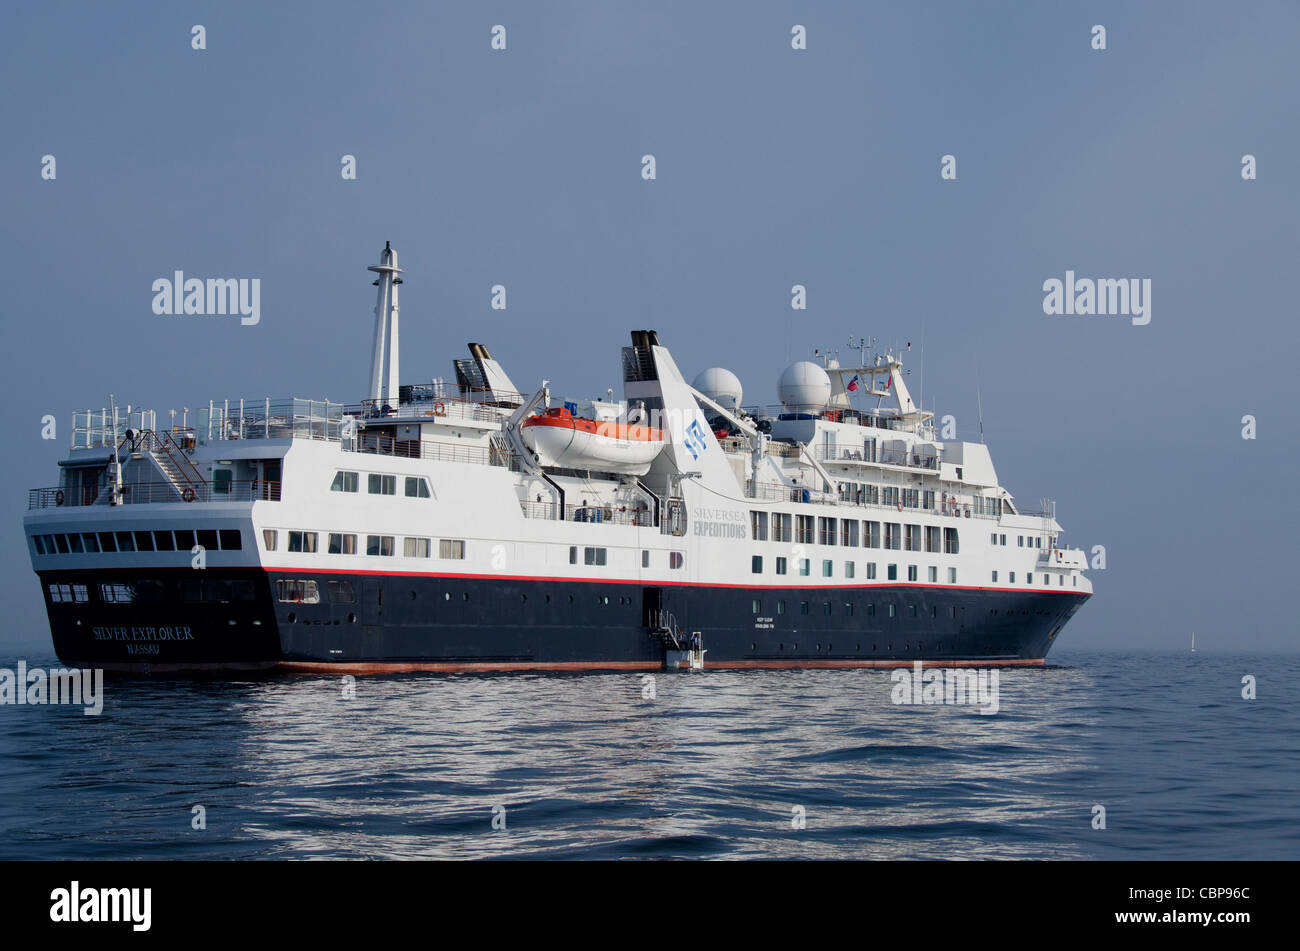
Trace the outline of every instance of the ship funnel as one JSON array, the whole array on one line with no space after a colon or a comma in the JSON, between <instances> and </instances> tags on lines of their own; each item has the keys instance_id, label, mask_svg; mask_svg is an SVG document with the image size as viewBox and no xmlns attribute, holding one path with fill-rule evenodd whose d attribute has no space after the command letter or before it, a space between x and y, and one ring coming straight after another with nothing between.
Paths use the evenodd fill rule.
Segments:
<instances>
[{"instance_id":1,"label":"ship funnel","mask_svg":"<svg viewBox=\"0 0 1300 951\"><path fill-rule=\"evenodd\" d=\"M380 275L373 283L378 289L375 311L375 330L368 397L377 404L385 403L395 408L399 401L399 323L398 287L402 282L396 253L387 240L379 264L367 269Z\"/></svg>"}]
</instances>

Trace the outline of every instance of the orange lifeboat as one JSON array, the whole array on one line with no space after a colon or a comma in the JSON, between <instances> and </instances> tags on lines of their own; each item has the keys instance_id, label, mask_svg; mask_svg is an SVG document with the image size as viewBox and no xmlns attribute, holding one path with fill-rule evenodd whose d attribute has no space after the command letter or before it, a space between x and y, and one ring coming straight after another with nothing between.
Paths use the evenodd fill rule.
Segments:
<instances>
[{"instance_id":1,"label":"orange lifeboat","mask_svg":"<svg viewBox=\"0 0 1300 951\"><path fill-rule=\"evenodd\" d=\"M645 473L665 445L661 430L641 424L617 420L599 420L575 416L566 408L553 408L540 415L530 417L521 425L521 436L525 444L542 459L543 464L569 468L590 469L640 475Z\"/></svg>"}]
</instances>

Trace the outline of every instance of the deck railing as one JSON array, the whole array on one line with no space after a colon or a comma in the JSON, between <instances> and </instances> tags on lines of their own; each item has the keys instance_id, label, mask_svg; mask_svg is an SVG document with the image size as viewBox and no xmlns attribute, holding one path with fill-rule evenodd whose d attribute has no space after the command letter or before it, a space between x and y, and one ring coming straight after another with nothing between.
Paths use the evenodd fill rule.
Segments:
<instances>
[{"instance_id":1,"label":"deck railing","mask_svg":"<svg viewBox=\"0 0 1300 951\"><path fill-rule=\"evenodd\" d=\"M243 480L224 483L205 483L190 485L181 485L168 481L134 482L123 485L120 496L120 504L194 503L220 502L279 501L281 497L281 483L277 481L255 480ZM66 490L59 486L29 489L29 509L37 509L109 504L109 488L103 487L97 493Z\"/></svg>"}]
</instances>

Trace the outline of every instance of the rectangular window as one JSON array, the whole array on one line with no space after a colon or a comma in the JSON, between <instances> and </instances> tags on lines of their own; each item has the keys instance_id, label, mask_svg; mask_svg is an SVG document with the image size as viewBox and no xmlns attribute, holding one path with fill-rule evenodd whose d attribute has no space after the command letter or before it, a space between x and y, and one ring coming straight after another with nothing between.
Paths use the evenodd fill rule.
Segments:
<instances>
[{"instance_id":1,"label":"rectangular window","mask_svg":"<svg viewBox=\"0 0 1300 951\"><path fill-rule=\"evenodd\" d=\"M649 568L650 564L650 550L642 550L641 555L641 564L642 568Z\"/></svg>"},{"instance_id":2,"label":"rectangular window","mask_svg":"<svg viewBox=\"0 0 1300 951\"><path fill-rule=\"evenodd\" d=\"M810 559L799 559L799 576L810 576Z\"/></svg>"},{"instance_id":3,"label":"rectangular window","mask_svg":"<svg viewBox=\"0 0 1300 951\"><path fill-rule=\"evenodd\" d=\"M138 531L134 531L136 550L144 552L153 551L154 547L152 533L148 531Z\"/></svg>"},{"instance_id":4,"label":"rectangular window","mask_svg":"<svg viewBox=\"0 0 1300 951\"><path fill-rule=\"evenodd\" d=\"M220 550L242 550L242 541L240 529L220 529L218 533L220 544Z\"/></svg>"},{"instance_id":5,"label":"rectangular window","mask_svg":"<svg viewBox=\"0 0 1300 951\"><path fill-rule=\"evenodd\" d=\"M918 568L914 565L910 565L908 568L908 572L907 577L909 581L913 582L918 580Z\"/></svg>"},{"instance_id":6,"label":"rectangular window","mask_svg":"<svg viewBox=\"0 0 1300 951\"><path fill-rule=\"evenodd\" d=\"M999 537L999 545L1005 546L1007 543L1005 534L1001 534Z\"/></svg>"},{"instance_id":7,"label":"rectangular window","mask_svg":"<svg viewBox=\"0 0 1300 951\"><path fill-rule=\"evenodd\" d=\"M998 583L998 570L993 570L991 579L993 583Z\"/></svg>"},{"instance_id":8,"label":"rectangular window","mask_svg":"<svg viewBox=\"0 0 1300 951\"><path fill-rule=\"evenodd\" d=\"M684 564L684 552L674 551L670 552L669 561L669 567L674 570L683 568Z\"/></svg>"},{"instance_id":9,"label":"rectangular window","mask_svg":"<svg viewBox=\"0 0 1300 951\"><path fill-rule=\"evenodd\" d=\"M577 565L577 546L569 546L568 559L570 565Z\"/></svg>"},{"instance_id":10,"label":"rectangular window","mask_svg":"<svg viewBox=\"0 0 1300 951\"><path fill-rule=\"evenodd\" d=\"M785 604L784 600L778 600L777 605L776 613L779 615L783 615L785 612Z\"/></svg>"},{"instance_id":11,"label":"rectangular window","mask_svg":"<svg viewBox=\"0 0 1300 951\"><path fill-rule=\"evenodd\" d=\"M1027 573L1026 578L1026 585L1033 585L1033 573Z\"/></svg>"},{"instance_id":12,"label":"rectangular window","mask_svg":"<svg viewBox=\"0 0 1300 951\"><path fill-rule=\"evenodd\" d=\"M345 581L328 581L328 588L329 600L333 603L355 603L355 593L352 581L343 580Z\"/></svg>"},{"instance_id":13,"label":"rectangular window","mask_svg":"<svg viewBox=\"0 0 1300 951\"><path fill-rule=\"evenodd\" d=\"M919 490L915 489L904 489L902 493L902 500L905 508L919 508Z\"/></svg>"},{"instance_id":14,"label":"rectangular window","mask_svg":"<svg viewBox=\"0 0 1300 951\"><path fill-rule=\"evenodd\" d=\"M898 577L897 564L890 564L887 568L887 580L897 580Z\"/></svg>"},{"instance_id":15,"label":"rectangular window","mask_svg":"<svg viewBox=\"0 0 1300 951\"><path fill-rule=\"evenodd\" d=\"M828 578L833 577L833 561L828 559L829 560L823 560L822 565L822 576Z\"/></svg>"},{"instance_id":16,"label":"rectangular window","mask_svg":"<svg viewBox=\"0 0 1300 951\"><path fill-rule=\"evenodd\" d=\"M584 547L584 564L588 566L605 566L607 563L607 549L603 547Z\"/></svg>"},{"instance_id":17,"label":"rectangular window","mask_svg":"<svg viewBox=\"0 0 1300 951\"><path fill-rule=\"evenodd\" d=\"M298 552L313 553L317 551L317 543L318 537L316 532L288 531L288 544L287 551L292 552Z\"/></svg>"},{"instance_id":18,"label":"rectangular window","mask_svg":"<svg viewBox=\"0 0 1300 951\"><path fill-rule=\"evenodd\" d=\"M232 486L232 471L227 469L218 469L213 471L212 493L215 495L230 495Z\"/></svg>"},{"instance_id":19,"label":"rectangular window","mask_svg":"<svg viewBox=\"0 0 1300 951\"><path fill-rule=\"evenodd\" d=\"M54 540L55 540L58 553L65 554L69 553L68 541L66 535L61 533L53 536Z\"/></svg>"},{"instance_id":20,"label":"rectangular window","mask_svg":"<svg viewBox=\"0 0 1300 951\"><path fill-rule=\"evenodd\" d=\"M922 539L921 526L913 524L909 524L905 526L905 538L906 550L911 551L920 551L922 547Z\"/></svg>"},{"instance_id":21,"label":"rectangular window","mask_svg":"<svg viewBox=\"0 0 1300 951\"><path fill-rule=\"evenodd\" d=\"M887 615L892 618L896 616L896 605L891 603L887 607Z\"/></svg>"},{"instance_id":22,"label":"rectangular window","mask_svg":"<svg viewBox=\"0 0 1300 951\"><path fill-rule=\"evenodd\" d=\"M792 516L787 513L773 513L772 519L773 535L773 540L780 542L789 542L793 540L792 533Z\"/></svg>"},{"instance_id":23,"label":"rectangular window","mask_svg":"<svg viewBox=\"0 0 1300 951\"><path fill-rule=\"evenodd\" d=\"M787 574L787 558L783 557L776 557L776 564L775 573L778 575L783 575Z\"/></svg>"},{"instance_id":24,"label":"rectangular window","mask_svg":"<svg viewBox=\"0 0 1300 951\"><path fill-rule=\"evenodd\" d=\"M44 537L43 535L33 535L31 537L34 548L36 554L41 555L47 554Z\"/></svg>"},{"instance_id":25,"label":"rectangular window","mask_svg":"<svg viewBox=\"0 0 1300 951\"><path fill-rule=\"evenodd\" d=\"M944 527L944 552L950 554L959 554L959 549L958 531L956 528Z\"/></svg>"},{"instance_id":26,"label":"rectangular window","mask_svg":"<svg viewBox=\"0 0 1300 951\"><path fill-rule=\"evenodd\" d=\"M427 481L423 478L419 477L405 477L405 496L415 498L431 498L431 493Z\"/></svg>"},{"instance_id":27,"label":"rectangular window","mask_svg":"<svg viewBox=\"0 0 1300 951\"><path fill-rule=\"evenodd\" d=\"M347 492L354 493L358 491L358 472L337 471L331 485L331 491L340 492Z\"/></svg>"},{"instance_id":28,"label":"rectangular window","mask_svg":"<svg viewBox=\"0 0 1300 951\"><path fill-rule=\"evenodd\" d=\"M866 547L879 549L881 546L881 523L878 521L867 521L863 523L864 525L864 543Z\"/></svg>"},{"instance_id":29,"label":"rectangular window","mask_svg":"<svg viewBox=\"0 0 1300 951\"><path fill-rule=\"evenodd\" d=\"M815 520L813 516L800 515L796 517L797 535L797 541L801 544L811 544L815 543Z\"/></svg>"},{"instance_id":30,"label":"rectangular window","mask_svg":"<svg viewBox=\"0 0 1300 951\"><path fill-rule=\"evenodd\" d=\"M378 556L387 557L393 555L394 547L394 536L367 535L367 547L366 554L369 556Z\"/></svg>"},{"instance_id":31,"label":"rectangular window","mask_svg":"<svg viewBox=\"0 0 1300 951\"><path fill-rule=\"evenodd\" d=\"M1016 579L1015 572L1009 572L1009 583L1014 584Z\"/></svg>"},{"instance_id":32,"label":"rectangular window","mask_svg":"<svg viewBox=\"0 0 1300 951\"><path fill-rule=\"evenodd\" d=\"M800 615L809 615L809 602L805 601L800 601Z\"/></svg>"},{"instance_id":33,"label":"rectangular window","mask_svg":"<svg viewBox=\"0 0 1300 951\"><path fill-rule=\"evenodd\" d=\"M847 602L844 605L844 615L850 617L854 615L854 604Z\"/></svg>"},{"instance_id":34,"label":"rectangular window","mask_svg":"<svg viewBox=\"0 0 1300 951\"><path fill-rule=\"evenodd\" d=\"M411 558L429 558L431 555L431 539L423 537L404 537L404 557Z\"/></svg>"},{"instance_id":35,"label":"rectangular window","mask_svg":"<svg viewBox=\"0 0 1300 951\"><path fill-rule=\"evenodd\" d=\"M995 546L998 544L998 537L997 533L991 533L991 544Z\"/></svg>"},{"instance_id":36,"label":"rectangular window","mask_svg":"<svg viewBox=\"0 0 1300 951\"><path fill-rule=\"evenodd\" d=\"M823 517L819 518L818 535L818 543L824 545L836 545L836 533L837 519Z\"/></svg>"},{"instance_id":37,"label":"rectangular window","mask_svg":"<svg viewBox=\"0 0 1300 951\"><path fill-rule=\"evenodd\" d=\"M329 545L328 550L330 554L339 554L352 555L357 553L357 538L356 534L330 533L328 541Z\"/></svg>"},{"instance_id":38,"label":"rectangular window","mask_svg":"<svg viewBox=\"0 0 1300 951\"><path fill-rule=\"evenodd\" d=\"M756 574L762 574L763 568L763 558L759 555L754 555L751 559L751 573Z\"/></svg>"},{"instance_id":39,"label":"rectangular window","mask_svg":"<svg viewBox=\"0 0 1300 951\"><path fill-rule=\"evenodd\" d=\"M866 563L866 578L869 580L874 580L877 576L877 564L873 562Z\"/></svg>"},{"instance_id":40,"label":"rectangular window","mask_svg":"<svg viewBox=\"0 0 1300 951\"><path fill-rule=\"evenodd\" d=\"M368 494L395 495L396 489L396 476L392 475L376 474L372 473L368 475Z\"/></svg>"},{"instance_id":41,"label":"rectangular window","mask_svg":"<svg viewBox=\"0 0 1300 951\"><path fill-rule=\"evenodd\" d=\"M96 534L92 533L82 533L82 537L83 547L86 552L95 553L99 551L98 541Z\"/></svg>"},{"instance_id":42,"label":"rectangular window","mask_svg":"<svg viewBox=\"0 0 1300 951\"><path fill-rule=\"evenodd\" d=\"M70 533L67 537L70 550L71 553L82 553L83 549L80 535L76 533Z\"/></svg>"},{"instance_id":43,"label":"rectangular window","mask_svg":"<svg viewBox=\"0 0 1300 951\"><path fill-rule=\"evenodd\" d=\"M314 604L319 603L320 599L317 582L313 580L296 580L282 579L276 581L277 597L278 601L285 603L299 603Z\"/></svg>"},{"instance_id":44,"label":"rectangular window","mask_svg":"<svg viewBox=\"0 0 1300 951\"><path fill-rule=\"evenodd\" d=\"M1023 536L1018 536L1018 547L1023 547L1024 545L1024 540Z\"/></svg>"},{"instance_id":45,"label":"rectangular window","mask_svg":"<svg viewBox=\"0 0 1300 951\"><path fill-rule=\"evenodd\" d=\"M868 603L866 606L866 615L869 616L874 617L876 613L874 603Z\"/></svg>"},{"instance_id":46,"label":"rectangular window","mask_svg":"<svg viewBox=\"0 0 1300 951\"><path fill-rule=\"evenodd\" d=\"M935 507L935 490L924 490L922 494L922 506L924 509L933 510Z\"/></svg>"},{"instance_id":47,"label":"rectangular window","mask_svg":"<svg viewBox=\"0 0 1300 951\"><path fill-rule=\"evenodd\" d=\"M957 569L954 567L949 567L947 571L948 583L955 584L957 580Z\"/></svg>"},{"instance_id":48,"label":"rectangular window","mask_svg":"<svg viewBox=\"0 0 1300 951\"><path fill-rule=\"evenodd\" d=\"M859 547L859 533L860 523L855 519L852 520L844 519L841 525L841 541L844 546L855 547Z\"/></svg>"},{"instance_id":49,"label":"rectangular window","mask_svg":"<svg viewBox=\"0 0 1300 951\"><path fill-rule=\"evenodd\" d=\"M159 603L165 600L166 590L163 582L155 580L144 580L135 582L113 583L100 583L99 588L100 601L107 603Z\"/></svg>"},{"instance_id":50,"label":"rectangular window","mask_svg":"<svg viewBox=\"0 0 1300 951\"><path fill-rule=\"evenodd\" d=\"M826 600L823 604L823 616L829 616L832 614L833 610L832 602Z\"/></svg>"},{"instance_id":51,"label":"rectangular window","mask_svg":"<svg viewBox=\"0 0 1300 951\"><path fill-rule=\"evenodd\" d=\"M267 551L276 551L278 531L271 529L264 529L263 532L264 549Z\"/></svg>"},{"instance_id":52,"label":"rectangular window","mask_svg":"<svg viewBox=\"0 0 1300 951\"><path fill-rule=\"evenodd\" d=\"M901 550L902 544L902 536L901 525L898 523L886 523L885 528L885 545L886 549L897 550Z\"/></svg>"},{"instance_id":53,"label":"rectangular window","mask_svg":"<svg viewBox=\"0 0 1300 951\"><path fill-rule=\"evenodd\" d=\"M882 488L882 505L898 507L901 503L899 488L891 486L886 486Z\"/></svg>"},{"instance_id":54,"label":"rectangular window","mask_svg":"<svg viewBox=\"0 0 1300 951\"><path fill-rule=\"evenodd\" d=\"M938 570L936 566L928 566L927 573L928 571L928 580L931 584L937 582Z\"/></svg>"},{"instance_id":55,"label":"rectangular window","mask_svg":"<svg viewBox=\"0 0 1300 951\"><path fill-rule=\"evenodd\" d=\"M118 550L124 552L131 552L135 550L133 533L129 531L120 531L115 533L117 546Z\"/></svg>"},{"instance_id":56,"label":"rectangular window","mask_svg":"<svg viewBox=\"0 0 1300 951\"><path fill-rule=\"evenodd\" d=\"M851 561L846 561L844 564L844 577L850 579L855 578L855 563Z\"/></svg>"},{"instance_id":57,"label":"rectangular window","mask_svg":"<svg viewBox=\"0 0 1300 951\"><path fill-rule=\"evenodd\" d=\"M197 531L198 545L207 550L219 550L217 530L209 529L201 529Z\"/></svg>"},{"instance_id":58,"label":"rectangular window","mask_svg":"<svg viewBox=\"0 0 1300 951\"><path fill-rule=\"evenodd\" d=\"M171 551L175 550L174 539L170 531L155 530L154 534L154 538L156 550L161 551Z\"/></svg>"},{"instance_id":59,"label":"rectangular window","mask_svg":"<svg viewBox=\"0 0 1300 951\"><path fill-rule=\"evenodd\" d=\"M439 559L462 560L465 558L465 540L441 539L439 542Z\"/></svg>"},{"instance_id":60,"label":"rectangular window","mask_svg":"<svg viewBox=\"0 0 1300 951\"><path fill-rule=\"evenodd\" d=\"M176 546L177 551L191 551L195 546L195 534L193 530L187 529L174 531Z\"/></svg>"},{"instance_id":61,"label":"rectangular window","mask_svg":"<svg viewBox=\"0 0 1300 951\"><path fill-rule=\"evenodd\" d=\"M941 535L939 526L925 526L925 550L928 552L939 552Z\"/></svg>"},{"instance_id":62,"label":"rectangular window","mask_svg":"<svg viewBox=\"0 0 1300 951\"><path fill-rule=\"evenodd\" d=\"M766 541L768 538L768 528L769 520L767 512L757 511L751 511L751 523L752 537L754 541Z\"/></svg>"},{"instance_id":63,"label":"rectangular window","mask_svg":"<svg viewBox=\"0 0 1300 951\"><path fill-rule=\"evenodd\" d=\"M103 552L117 552L116 536L111 532L99 532L99 539L100 547ZM50 536L44 536L48 539Z\"/></svg>"}]
</instances>

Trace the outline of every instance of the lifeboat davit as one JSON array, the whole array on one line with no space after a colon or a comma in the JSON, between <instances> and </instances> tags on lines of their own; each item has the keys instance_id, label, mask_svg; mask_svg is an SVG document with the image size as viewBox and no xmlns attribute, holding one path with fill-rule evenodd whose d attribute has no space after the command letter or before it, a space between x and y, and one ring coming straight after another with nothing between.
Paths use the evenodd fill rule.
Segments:
<instances>
[{"instance_id":1,"label":"lifeboat davit","mask_svg":"<svg viewBox=\"0 0 1300 951\"><path fill-rule=\"evenodd\" d=\"M526 446L541 457L542 464L568 468L585 469L640 475L645 474L664 446L662 431L648 426L613 420L597 420L575 416L566 408L554 408L526 420L521 427L521 436Z\"/></svg>"}]
</instances>

